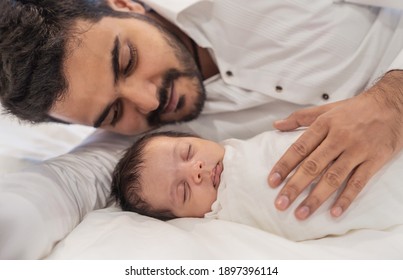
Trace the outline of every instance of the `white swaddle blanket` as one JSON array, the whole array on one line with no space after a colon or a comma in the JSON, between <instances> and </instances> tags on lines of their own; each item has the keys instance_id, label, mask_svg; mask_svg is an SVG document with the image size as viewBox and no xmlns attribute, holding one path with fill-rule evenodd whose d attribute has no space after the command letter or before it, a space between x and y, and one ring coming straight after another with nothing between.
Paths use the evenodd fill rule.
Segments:
<instances>
[{"instance_id":1,"label":"white swaddle blanket","mask_svg":"<svg viewBox=\"0 0 403 280\"><path fill-rule=\"evenodd\" d=\"M319 238L329 235L341 235L351 230L368 228L382 230L398 224L403 224L403 183L396 184L396 178L403 170L403 152L399 154L373 177L364 189L354 201L346 213L338 218L331 217L329 210L336 197L336 193L322 205L311 217L304 221L297 220L294 215L294 210L307 195L310 188L307 188L287 210L283 212L276 210L273 203L282 185L274 190L269 187L267 181L268 174L275 163L292 143L298 138L302 131L284 133L269 131L248 140L229 139L222 142L225 147L224 167L218 192L218 197L212 206L212 211L206 214L205 218L214 218L233 221L253 226L295 241L299 241Z\"/></svg>"}]
</instances>

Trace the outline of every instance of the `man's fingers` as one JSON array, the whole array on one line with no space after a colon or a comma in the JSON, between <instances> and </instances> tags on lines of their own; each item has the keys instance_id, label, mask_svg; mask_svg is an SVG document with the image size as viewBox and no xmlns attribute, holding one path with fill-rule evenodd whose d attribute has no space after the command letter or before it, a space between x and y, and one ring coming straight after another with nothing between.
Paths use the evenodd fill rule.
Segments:
<instances>
[{"instance_id":1,"label":"man's fingers","mask_svg":"<svg viewBox=\"0 0 403 280\"><path fill-rule=\"evenodd\" d=\"M336 191L341 187L346 180L350 174L356 167L360 163L360 159L356 157L344 153L334 161L323 174L321 178L318 183L304 201L297 207L295 211L295 215L298 219L303 220L307 218L313 213Z\"/></svg>"},{"instance_id":2,"label":"man's fingers","mask_svg":"<svg viewBox=\"0 0 403 280\"><path fill-rule=\"evenodd\" d=\"M319 177L328 166L330 162L337 158L341 152L341 150L338 150L325 142L323 142L312 154L305 159L297 169L295 173L285 185L279 193L277 198L275 202L276 207L280 210L285 210L289 205L293 203L295 199L299 196L301 192L317 178Z\"/></svg>"},{"instance_id":3,"label":"man's fingers","mask_svg":"<svg viewBox=\"0 0 403 280\"><path fill-rule=\"evenodd\" d=\"M349 179L343 192L341 193L331 209L330 212L332 216L337 217L341 216L347 209L362 190L365 186L369 180L378 169L374 170L371 170L371 162L365 162L357 168Z\"/></svg>"},{"instance_id":4,"label":"man's fingers","mask_svg":"<svg viewBox=\"0 0 403 280\"><path fill-rule=\"evenodd\" d=\"M297 165L311 154L312 151L316 149L325 138L327 134L327 127L322 126L320 122L317 122L308 129L289 147L285 153L280 159L274 166L271 171L269 175L269 185L272 187L276 187L282 183L282 182Z\"/></svg>"}]
</instances>

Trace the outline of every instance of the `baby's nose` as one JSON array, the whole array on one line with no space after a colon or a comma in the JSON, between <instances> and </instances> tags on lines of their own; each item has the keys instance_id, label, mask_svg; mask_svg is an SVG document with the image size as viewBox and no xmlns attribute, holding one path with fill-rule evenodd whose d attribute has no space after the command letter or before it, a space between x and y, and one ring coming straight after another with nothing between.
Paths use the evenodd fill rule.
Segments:
<instances>
[{"instance_id":1,"label":"baby's nose","mask_svg":"<svg viewBox=\"0 0 403 280\"><path fill-rule=\"evenodd\" d=\"M192 176L195 183L200 183L203 181L203 177L204 177L209 174L207 170L205 170L205 166L203 162L199 161L195 163L194 163L192 172Z\"/></svg>"}]
</instances>

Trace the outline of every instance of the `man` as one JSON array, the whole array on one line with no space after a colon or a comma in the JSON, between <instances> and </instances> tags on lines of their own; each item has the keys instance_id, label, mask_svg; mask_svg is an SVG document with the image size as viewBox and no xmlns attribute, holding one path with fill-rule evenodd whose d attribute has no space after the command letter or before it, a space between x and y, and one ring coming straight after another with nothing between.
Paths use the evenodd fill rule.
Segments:
<instances>
[{"instance_id":1,"label":"man","mask_svg":"<svg viewBox=\"0 0 403 280\"><path fill-rule=\"evenodd\" d=\"M401 116L403 108L403 63L402 16L400 11L332 1L256 1L251 5L242 1L177 1L174 6L170 1L143 1L154 10L148 10L141 4L127 0L107 0L115 12L109 11L104 4L96 1L7 1L2 2L1 45L2 70L1 79L1 100L7 110L23 119L35 122L50 120L88 125L124 134L137 134L165 124L189 120L198 116L207 97L203 112L215 121L223 113L236 117L236 110L249 111L281 102L294 108L315 105L321 106L295 112L288 118L273 125L280 130L288 130L303 126L310 126L275 166L269 176L269 184L274 187L278 186L296 166L301 164L281 192L275 203L278 210L285 210L313 180L319 179L318 185L296 210L297 219L306 219L347 179L347 186L332 207L331 214L339 217L348 207L369 179L403 147L403 122ZM246 129L239 123L238 130ZM268 128L259 126L260 131Z\"/></svg>"}]
</instances>

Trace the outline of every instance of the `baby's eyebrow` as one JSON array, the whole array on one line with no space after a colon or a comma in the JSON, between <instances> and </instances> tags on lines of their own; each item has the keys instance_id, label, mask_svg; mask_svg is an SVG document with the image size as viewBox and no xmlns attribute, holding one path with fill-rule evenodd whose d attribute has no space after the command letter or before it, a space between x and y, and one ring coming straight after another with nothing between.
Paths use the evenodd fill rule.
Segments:
<instances>
[{"instance_id":1,"label":"baby's eyebrow","mask_svg":"<svg viewBox=\"0 0 403 280\"><path fill-rule=\"evenodd\" d=\"M169 201L171 205L175 205L175 188L173 184L172 186L171 184L170 189Z\"/></svg>"},{"instance_id":2,"label":"baby's eyebrow","mask_svg":"<svg viewBox=\"0 0 403 280\"><path fill-rule=\"evenodd\" d=\"M178 181L176 180L177 178L175 177L173 181L170 182L169 189L169 202L170 206L175 207L177 205L178 197Z\"/></svg>"},{"instance_id":3,"label":"baby's eyebrow","mask_svg":"<svg viewBox=\"0 0 403 280\"><path fill-rule=\"evenodd\" d=\"M176 206L177 202L178 192L178 187L176 177L175 180L171 183L169 193L169 201L172 206ZM176 141L178 142L175 142L173 147L172 150L172 160L174 164L179 157L178 156L180 144L180 141Z\"/></svg>"}]
</instances>

